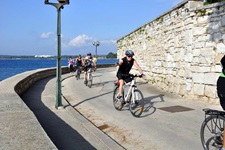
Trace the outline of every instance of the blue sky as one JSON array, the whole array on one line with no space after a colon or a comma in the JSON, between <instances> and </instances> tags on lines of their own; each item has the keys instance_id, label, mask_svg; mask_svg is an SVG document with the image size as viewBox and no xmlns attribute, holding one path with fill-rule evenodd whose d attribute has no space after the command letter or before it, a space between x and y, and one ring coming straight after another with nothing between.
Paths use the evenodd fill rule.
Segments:
<instances>
[{"instance_id":1,"label":"blue sky","mask_svg":"<svg viewBox=\"0 0 225 150\"><path fill-rule=\"evenodd\" d=\"M62 55L70 55L85 54L89 52L95 53L95 48L92 44L92 41L100 41L100 45L98 48L98 54L107 54L110 52L116 53L116 41L134 30L157 17L170 9L182 1L183 0L70 0L70 4L65 6L61 13ZM45 5L43 0L22 0L18 1L7 0L1 2L0 9L0 55L57 55L57 37L56 33L57 25L57 13L56 8L50 5ZM48 0L51 2L58 2L55 0Z\"/></svg>"}]
</instances>

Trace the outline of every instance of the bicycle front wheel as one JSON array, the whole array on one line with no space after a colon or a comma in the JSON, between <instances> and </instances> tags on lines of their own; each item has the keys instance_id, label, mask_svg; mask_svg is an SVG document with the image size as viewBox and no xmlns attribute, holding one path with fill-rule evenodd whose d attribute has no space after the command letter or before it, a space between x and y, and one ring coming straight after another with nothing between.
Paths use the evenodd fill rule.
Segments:
<instances>
[{"instance_id":1,"label":"bicycle front wheel","mask_svg":"<svg viewBox=\"0 0 225 150\"><path fill-rule=\"evenodd\" d=\"M91 88L92 87L92 83L93 79L92 74L89 74L88 77L88 87Z\"/></svg>"},{"instance_id":2,"label":"bicycle front wheel","mask_svg":"<svg viewBox=\"0 0 225 150\"><path fill-rule=\"evenodd\" d=\"M142 93L139 89L135 89L133 94L131 95L129 108L132 115L136 117L140 117L143 111L144 107L144 98Z\"/></svg>"},{"instance_id":3,"label":"bicycle front wheel","mask_svg":"<svg viewBox=\"0 0 225 150\"><path fill-rule=\"evenodd\" d=\"M80 70L78 68L76 71L76 76L77 80L80 79Z\"/></svg>"},{"instance_id":4,"label":"bicycle front wheel","mask_svg":"<svg viewBox=\"0 0 225 150\"><path fill-rule=\"evenodd\" d=\"M201 140L204 150L220 150L218 149L222 148L223 142L223 134L225 122L225 117L217 115L212 115L208 117L203 121L201 128L200 134L201 138Z\"/></svg>"}]
</instances>

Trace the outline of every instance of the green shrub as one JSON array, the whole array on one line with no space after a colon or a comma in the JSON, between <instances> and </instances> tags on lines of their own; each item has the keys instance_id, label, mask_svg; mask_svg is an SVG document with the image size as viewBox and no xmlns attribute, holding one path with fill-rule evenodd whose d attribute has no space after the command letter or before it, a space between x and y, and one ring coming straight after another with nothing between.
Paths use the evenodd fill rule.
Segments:
<instances>
[{"instance_id":1,"label":"green shrub","mask_svg":"<svg viewBox=\"0 0 225 150\"><path fill-rule=\"evenodd\" d=\"M206 0L204 3L204 5L210 4L214 3L221 2L225 1L225 0Z\"/></svg>"}]
</instances>

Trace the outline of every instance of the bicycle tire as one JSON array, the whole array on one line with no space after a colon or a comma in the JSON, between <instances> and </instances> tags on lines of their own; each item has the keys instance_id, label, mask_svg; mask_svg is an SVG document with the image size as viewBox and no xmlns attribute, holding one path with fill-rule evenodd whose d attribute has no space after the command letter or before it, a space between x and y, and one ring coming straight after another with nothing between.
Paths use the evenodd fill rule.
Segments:
<instances>
[{"instance_id":1,"label":"bicycle tire","mask_svg":"<svg viewBox=\"0 0 225 150\"><path fill-rule=\"evenodd\" d=\"M91 88L92 86L92 78L93 80L92 74L89 74L88 77L88 87Z\"/></svg>"},{"instance_id":2,"label":"bicycle tire","mask_svg":"<svg viewBox=\"0 0 225 150\"><path fill-rule=\"evenodd\" d=\"M116 97L119 95L119 86L116 86L113 93L113 105L115 109L120 111L121 109L122 111L123 105L121 105L121 101Z\"/></svg>"},{"instance_id":3,"label":"bicycle tire","mask_svg":"<svg viewBox=\"0 0 225 150\"><path fill-rule=\"evenodd\" d=\"M80 71L81 70L77 69L76 74L76 78L77 80L80 79Z\"/></svg>"},{"instance_id":4,"label":"bicycle tire","mask_svg":"<svg viewBox=\"0 0 225 150\"><path fill-rule=\"evenodd\" d=\"M88 85L88 81L87 78L88 80L87 76L87 74L85 80L86 78L85 82L86 80L85 85L87 86Z\"/></svg>"},{"instance_id":5,"label":"bicycle tire","mask_svg":"<svg viewBox=\"0 0 225 150\"><path fill-rule=\"evenodd\" d=\"M213 150L222 148L223 138L223 134L225 122L225 117L218 115L211 115L206 118L205 119L202 124L200 133L202 146L203 146L204 150Z\"/></svg>"},{"instance_id":6,"label":"bicycle tire","mask_svg":"<svg viewBox=\"0 0 225 150\"><path fill-rule=\"evenodd\" d=\"M134 95L131 94L130 98L130 102L129 109L131 113L134 117L140 117L143 112L144 106L144 98L142 93L139 89L135 89L134 91ZM134 98L135 101L131 100Z\"/></svg>"}]
</instances>

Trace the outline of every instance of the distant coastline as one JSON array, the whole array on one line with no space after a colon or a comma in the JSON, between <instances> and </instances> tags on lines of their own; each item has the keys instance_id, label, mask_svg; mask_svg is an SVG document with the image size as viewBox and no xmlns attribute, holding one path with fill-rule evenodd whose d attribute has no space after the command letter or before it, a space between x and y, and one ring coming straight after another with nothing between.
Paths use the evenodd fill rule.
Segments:
<instances>
[{"instance_id":1,"label":"distant coastline","mask_svg":"<svg viewBox=\"0 0 225 150\"><path fill-rule=\"evenodd\" d=\"M56 59L57 57L58 56L48 55L0 55L0 59ZM69 59L70 57L75 58L79 56L77 55L63 55L62 54L61 59ZM107 55L98 55L98 59L116 59L116 57L112 58L107 58ZM82 55L82 57L84 57L87 55Z\"/></svg>"},{"instance_id":2,"label":"distant coastline","mask_svg":"<svg viewBox=\"0 0 225 150\"><path fill-rule=\"evenodd\" d=\"M49 68L56 67L56 58L34 58L34 56L32 57L20 57L16 56L18 57L4 57L0 58L0 73L1 71L0 77L0 81L15 75L20 73L32 70L43 68ZM119 61L116 59L102 59L98 58L98 64L115 64ZM62 57L61 65L64 66L68 66L68 60L65 56L63 59Z\"/></svg>"}]
</instances>

